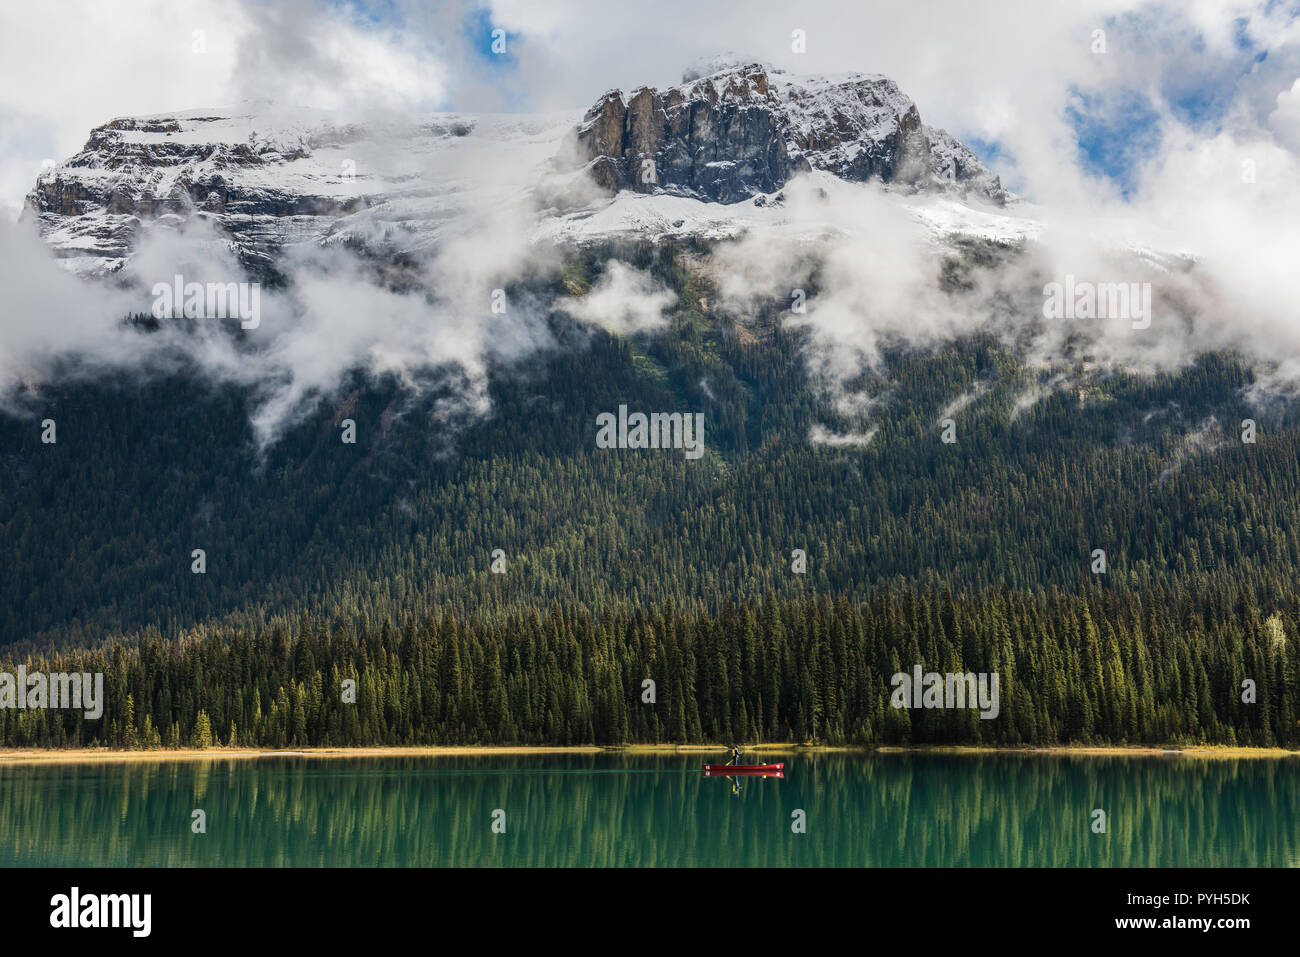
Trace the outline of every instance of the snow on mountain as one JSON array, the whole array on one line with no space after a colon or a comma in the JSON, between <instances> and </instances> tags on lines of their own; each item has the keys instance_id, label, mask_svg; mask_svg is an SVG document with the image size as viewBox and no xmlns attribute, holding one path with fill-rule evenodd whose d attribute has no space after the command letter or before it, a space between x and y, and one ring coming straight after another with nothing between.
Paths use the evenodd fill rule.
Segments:
<instances>
[{"instance_id":1,"label":"snow on mountain","mask_svg":"<svg viewBox=\"0 0 1300 957\"><path fill-rule=\"evenodd\" d=\"M777 189L797 173L822 170L851 181L877 180L917 189L972 193L999 206L1010 198L996 176L983 167L972 153L945 132L924 126L915 104L886 76L862 74L792 76L756 62L701 76L689 70L684 84L662 90L641 87L626 98L621 90L609 91L584 117L577 139L596 181L610 191L669 192L729 204Z\"/></svg>"},{"instance_id":2,"label":"snow on mountain","mask_svg":"<svg viewBox=\"0 0 1300 957\"><path fill-rule=\"evenodd\" d=\"M482 209L532 188L531 171L551 158L576 119L573 114L527 116L440 114L352 118L307 110L282 111L247 105L241 109L205 110L115 120L94 130L82 152L42 173L28 199L25 214L37 216L44 239L77 271L99 272L116 269L145 230L174 228L191 219L207 219L247 262L268 261L286 245L338 241L351 235L390 236L398 247L410 250L436 240L439 232L469 208ZM484 176L484 159L509 155Z\"/></svg>"},{"instance_id":3,"label":"snow on mountain","mask_svg":"<svg viewBox=\"0 0 1300 957\"><path fill-rule=\"evenodd\" d=\"M23 214L35 218L46 243L74 272L96 274L118 270L146 235L203 221L250 266L267 265L292 246L356 240L407 253L432 246L469 216L490 217L494 210L529 211L534 239L583 243L611 235L727 237L754 225L785 222L782 188L797 174L883 183L936 238L954 232L1009 240L1034 234L1036 226L1016 216L999 181L968 149L944 132L922 125L915 105L886 77L860 74L795 77L754 64L728 66L666 90L610 91L589 110L540 115L425 114L348 116L257 103L114 120L93 130L82 152L40 174ZM649 159L655 176L641 176Z\"/></svg>"},{"instance_id":4,"label":"snow on mountain","mask_svg":"<svg viewBox=\"0 0 1300 957\"><path fill-rule=\"evenodd\" d=\"M796 239L817 239L839 228L832 217L822 221L804 211L792 216L783 191L758 195L750 200L727 205L664 192L648 194L624 190L607 201L577 211L543 218L537 229L538 238L566 244L588 243L611 237L643 237L654 241L695 237L711 240L732 239L752 229L764 227L780 228ZM1024 204L1005 208L979 203L968 203L947 194L894 193L894 199L936 247L945 245L954 235L1006 243L1039 237L1044 226L1028 212L1036 212ZM816 170L806 176L822 192L833 189L838 180L831 174Z\"/></svg>"}]
</instances>

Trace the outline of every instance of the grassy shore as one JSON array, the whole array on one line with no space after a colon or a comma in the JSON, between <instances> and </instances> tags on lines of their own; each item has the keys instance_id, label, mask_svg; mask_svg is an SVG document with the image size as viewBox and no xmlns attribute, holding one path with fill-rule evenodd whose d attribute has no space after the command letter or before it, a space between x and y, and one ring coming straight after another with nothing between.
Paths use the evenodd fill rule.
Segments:
<instances>
[{"instance_id":1,"label":"grassy shore","mask_svg":"<svg viewBox=\"0 0 1300 957\"><path fill-rule=\"evenodd\" d=\"M953 746L881 747L872 749L875 753L888 754L910 753L945 754L1009 754L1075 756L1186 757L1214 759L1271 758L1300 757L1300 751L1276 748L1220 746L1157 746L1143 745L1121 746L1054 746L1002 748L995 747Z\"/></svg>"},{"instance_id":2,"label":"grassy shore","mask_svg":"<svg viewBox=\"0 0 1300 957\"><path fill-rule=\"evenodd\" d=\"M276 749L215 747L208 749L169 749L128 751L103 748L53 749L0 749L0 765L40 763L134 762L201 760L238 760L274 757L347 758L396 757L470 757L568 754L629 753L662 754L716 754L726 751L725 745L665 745L589 746L462 746L359 747ZM876 748L831 747L790 743L777 743L745 746L744 753L812 753L941 754L963 755L1014 754L1049 756L1080 756L1185 757L1208 759L1272 758L1300 757L1300 752L1282 749L1216 746L1181 747L1137 746L1081 746L1005 748L957 746L882 747Z\"/></svg>"}]
</instances>

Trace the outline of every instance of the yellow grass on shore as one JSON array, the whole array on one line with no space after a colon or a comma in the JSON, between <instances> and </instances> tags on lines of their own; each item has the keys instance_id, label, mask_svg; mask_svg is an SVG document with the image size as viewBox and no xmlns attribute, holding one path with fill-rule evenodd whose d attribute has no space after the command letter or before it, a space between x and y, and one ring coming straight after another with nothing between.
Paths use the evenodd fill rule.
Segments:
<instances>
[{"instance_id":1,"label":"yellow grass on shore","mask_svg":"<svg viewBox=\"0 0 1300 957\"><path fill-rule=\"evenodd\" d=\"M414 746L410 747L316 747L289 749L268 749L227 747L143 750L124 750L103 748L53 749L0 749L0 765L22 763L98 762L136 762L194 760L235 760L275 757L342 758L451 756L471 756L599 753L606 749L595 746L502 746L441 746L427 747Z\"/></svg>"},{"instance_id":2,"label":"yellow grass on shore","mask_svg":"<svg viewBox=\"0 0 1300 957\"><path fill-rule=\"evenodd\" d=\"M283 757L330 758L417 757L474 757L564 754L631 753L688 754L718 753L726 749L721 745L663 745L593 746L464 746L348 747L272 749L216 747L208 749L171 749L126 751L106 748L52 749L0 749L0 767L9 764L58 763L144 762L200 760L236 760ZM856 748L779 743L744 746L744 752L810 753L941 754L963 755L1010 754L1049 756L1103 756L1219 758L1223 759L1300 757L1300 752L1276 748L1222 747L1171 747L1137 746L1093 747L1085 746L1002 748L962 746L935 746Z\"/></svg>"},{"instance_id":3,"label":"yellow grass on shore","mask_svg":"<svg viewBox=\"0 0 1300 957\"><path fill-rule=\"evenodd\" d=\"M1013 754L1059 756L1106 756L1157 757L1161 756L1203 758L1271 758L1300 757L1300 751L1277 748L1219 746L1161 746L1134 745L1130 746L1045 746L1005 747L951 746L881 747L874 749L876 753L887 754Z\"/></svg>"}]
</instances>

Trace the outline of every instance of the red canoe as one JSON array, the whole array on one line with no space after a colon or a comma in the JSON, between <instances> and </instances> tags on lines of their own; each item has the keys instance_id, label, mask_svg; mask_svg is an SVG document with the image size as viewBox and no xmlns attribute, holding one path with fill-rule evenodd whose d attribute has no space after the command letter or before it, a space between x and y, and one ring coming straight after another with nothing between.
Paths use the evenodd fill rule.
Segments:
<instances>
[{"instance_id":1,"label":"red canoe","mask_svg":"<svg viewBox=\"0 0 1300 957\"><path fill-rule=\"evenodd\" d=\"M783 777L784 762L774 764L752 765L703 765L702 770L704 776L749 775L762 775Z\"/></svg>"}]
</instances>

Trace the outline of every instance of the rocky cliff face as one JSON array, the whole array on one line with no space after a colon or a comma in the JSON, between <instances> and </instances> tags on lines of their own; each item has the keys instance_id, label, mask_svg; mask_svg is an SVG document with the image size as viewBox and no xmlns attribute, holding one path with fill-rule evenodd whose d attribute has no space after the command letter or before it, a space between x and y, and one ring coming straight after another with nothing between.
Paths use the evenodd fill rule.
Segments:
<instances>
[{"instance_id":1,"label":"rocky cliff face","mask_svg":"<svg viewBox=\"0 0 1300 957\"><path fill-rule=\"evenodd\" d=\"M579 130L579 145L597 182L610 191L668 192L712 202L733 203L777 190L796 172L816 169L853 181L879 180L919 188L973 192L1000 206L1009 197L997 177L984 168L973 154L944 131L925 127L914 103L888 77L859 74L831 77L791 77L758 64L727 68L664 90L642 88L625 97L621 91L609 91L586 115Z\"/></svg>"},{"instance_id":2,"label":"rocky cliff face","mask_svg":"<svg viewBox=\"0 0 1300 957\"><path fill-rule=\"evenodd\" d=\"M62 257L86 261L91 267L113 268L139 239L143 230L154 224L176 225L192 219L204 219L248 261L267 260L283 239L335 220L369 205L366 190L350 189L343 169L309 171L314 151L346 144L359 131L327 126L272 134L236 112L207 113L199 111L168 116L117 119L93 130L81 152L44 173L27 199L25 215L36 217L46 238Z\"/></svg>"},{"instance_id":3,"label":"rocky cliff face","mask_svg":"<svg viewBox=\"0 0 1300 957\"><path fill-rule=\"evenodd\" d=\"M82 152L44 172L27 198L24 216L34 218L48 244L78 272L111 272L120 267L148 231L186 228L201 220L249 266L268 265L291 246L360 238L407 252L432 241L468 209L481 209L534 183L526 173L553 157L576 123L576 112L541 116L483 116L432 114L355 119L308 110L278 111L266 105L220 110L200 110L142 118L117 119L93 130ZM477 175L484 158L506 154L521 158L510 170Z\"/></svg>"}]
</instances>

